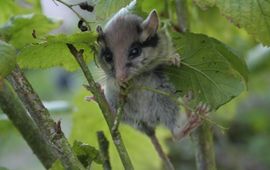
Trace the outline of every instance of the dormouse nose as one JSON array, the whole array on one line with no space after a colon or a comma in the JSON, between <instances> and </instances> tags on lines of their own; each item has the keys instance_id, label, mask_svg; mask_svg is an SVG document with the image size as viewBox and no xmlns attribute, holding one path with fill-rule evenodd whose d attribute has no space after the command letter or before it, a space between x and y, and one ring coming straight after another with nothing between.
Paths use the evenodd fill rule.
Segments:
<instances>
[{"instance_id":1,"label":"dormouse nose","mask_svg":"<svg viewBox=\"0 0 270 170\"><path fill-rule=\"evenodd\" d=\"M115 51L115 61L114 59L116 79L119 83L123 83L127 80L127 76L128 77L126 64L127 60L125 53L125 50L124 49L120 49L122 50Z\"/></svg>"},{"instance_id":2,"label":"dormouse nose","mask_svg":"<svg viewBox=\"0 0 270 170\"><path fill-rule=\"evenodd\" d=\"M124 83L127 79L127 75L125 70L118 70L116 73L116 78L119 83Z\"/></svg>"}]
</instances>

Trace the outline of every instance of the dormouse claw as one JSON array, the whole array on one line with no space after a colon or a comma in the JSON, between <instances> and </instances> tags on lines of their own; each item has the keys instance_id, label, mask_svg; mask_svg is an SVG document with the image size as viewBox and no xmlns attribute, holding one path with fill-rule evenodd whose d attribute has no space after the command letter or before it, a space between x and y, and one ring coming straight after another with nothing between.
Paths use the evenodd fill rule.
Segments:
<instances>
[{"instance_id":1,"label":"dormouse claw","mask_svg":"<svg viewBox=\"0 0 270 170\"><path fill-rule=\"evenodd\" d=\"M95 96L85 96L85 98L84 99L89 102L96 101L96 100Z\"/></svg>"},{"instance_id":2,"label":"dormouse claw","mask_svg":"<svg viewBox=\"0 0 270 170\"><path fill-rule=\"evenodd\" d=\"M180 55L177 53L173 54L173 55L169 57L169 63L174 66L180 67L181 61Z\"/></svg>"},{"instance_id":3,"label":"dormouse claw","mask_svg":"<svg viewBox=\"0 0 270 170\"><path fill-rule=\"evenodd\" d=\"M210 110L210 106L208 104L200 102L197 106L195 111L188 117L188 121L187 122L180 132L177 133L179 134L174 134L174 138L178 140L182 139L183 138L189 134L196 128L201 125L202 121L203 121L202 117L207 116Z\"/></svg>"}]
</instances>

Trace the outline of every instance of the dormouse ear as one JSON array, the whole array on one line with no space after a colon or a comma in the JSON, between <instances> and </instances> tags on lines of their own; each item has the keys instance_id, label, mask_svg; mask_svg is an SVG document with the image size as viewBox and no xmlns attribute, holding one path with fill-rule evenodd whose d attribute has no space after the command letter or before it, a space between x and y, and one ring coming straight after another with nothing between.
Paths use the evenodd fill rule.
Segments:
<instances>
[{"instance_id":1,"label":"dormouse ear","mask_svg":"<svg viewBox=\"0 0 270 170\"><path fill-rule=\"evenodd\" d=\"M159 25L159 20L156 10L152 10L146 19L142 22L141 26L142 30L142 33L140 39L142 41L148 40L147 39L152 36L157 32Z\"/></svg>"},{"instance_id":2,"label":"dormouse ear","mask_svg":"<svg viewBox=\"0 0 270 170\"><path fill-rule=\"evenodd\" d=\"M97 42L101 47L105 47L105 43L104 34L102 29L101 26L98 25L96 29L97 33L98 33Z\"/></svg>"}]
</instances>

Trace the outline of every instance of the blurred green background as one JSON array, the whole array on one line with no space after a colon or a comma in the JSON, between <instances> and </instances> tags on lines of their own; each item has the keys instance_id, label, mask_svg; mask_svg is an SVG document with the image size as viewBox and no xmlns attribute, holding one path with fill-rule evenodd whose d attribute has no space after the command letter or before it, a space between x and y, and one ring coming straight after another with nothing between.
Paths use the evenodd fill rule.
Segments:
<instances>
[{"instance_id":1,"label":"blurred green background","mask_svg":"<svg viewBox=\"0 0 270 170\"><path fill-rule=\"evenodd\" d=\"M216 7L211 7L206 10L202 10L191 1L188 1L190 31L198 33L202 33L215 38L223 42L232 48L247 62L250 73L249 74L248 91L243 93L238 97L220 108L217 112L210 115L212 120L226 129L221 128L213 124L217 169L222 170L232 169L233 170L270 170L270 164L270 49L258 43L244 30L236 27L223 17ZM82 86L85 81L83 76L80 71L72 72L68 72L60 68L54 68L43 70L25 70L26 75L41 98L52 114L55 120L61 120L64 132L72 144L75 139L97 147L96 131L100 130L104 130L107 137L110 138L107 127L96 104L92 102L85 102L84 97L90 95ZM44 169L41 164L27 145L18 132L9 121L4 114L0 113L0 167L5 167L11 170L35 170ZM124 141L134 163L135 169L143 170L154 169L161 169L161 163L148 138L135 130L125 125L121 125L121 130ZM172 140L169 132L162 127L158 128L158 135L173 162L176 166L176 169L191 170L195 170L194 147L191 139L187 138L179 142ZM52 33L70 33L78 31L76 27L77 19L71 11L61 5L57 6L50 0L43 0L41 3L42 10L47 16L57 18L63 20L63 26ZM110 147L110 153L113 169L123 169L114 147L111 142ZM148 0L143 8L148 9L156 8L159 11L164 11L163 1ZM92 169L101 169L100 165L93 164ZM5 2L0 0L0 4ZM168 2L173 4L173 0ZM1 24L5 23L1 20Z\"/></svg>"}]
</instances>

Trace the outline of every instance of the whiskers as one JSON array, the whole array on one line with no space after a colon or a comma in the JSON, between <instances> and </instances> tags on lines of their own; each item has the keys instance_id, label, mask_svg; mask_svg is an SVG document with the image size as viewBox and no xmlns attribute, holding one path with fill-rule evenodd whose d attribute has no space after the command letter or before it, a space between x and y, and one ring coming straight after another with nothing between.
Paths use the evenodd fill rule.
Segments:
<instances>
[{"instance_id":1,"label":"whiskers","mask_svg":"<svg viewBox=\"0 0 270 170\"><path fill-rule=\"evenodd\" d=\"M95 82L96 82L102 85L105 84L105 83L108 79L108 75L106 75L105 73L101 75L100 74L96 80L95 78Z\"/></svg>"},{"instance_id":2,"label":"whiskers","mask_svg":"<svg viewBox=\"0 0 270 170\"><path fill-rule=\"evenodd\" d=\"M164 62L165 63L170 62L171 59L178 53L179 55L178 51L180 48L181 47L177 48L169 52L170 53L165 56L166 57L161 58L160 62ZM182 58L180 55L180 60L182 61L186 58Z\"/></svg>"},{"instance_id":3,"label":"whiskers","mask_svg":"<svg viewBox=\"0 0 270 170\"><path fill-rule=\"evenodd\" d=\"M96 82L100 84L105 84L105 83L111 75L106 74L99 66L98 68L94 62L92 62L91 64L90 62L89 68L92 75L95 81Z\"/></svg>"}]
</instances>

